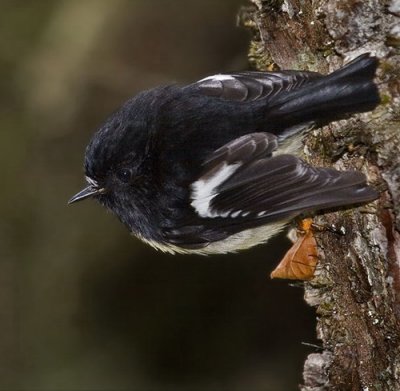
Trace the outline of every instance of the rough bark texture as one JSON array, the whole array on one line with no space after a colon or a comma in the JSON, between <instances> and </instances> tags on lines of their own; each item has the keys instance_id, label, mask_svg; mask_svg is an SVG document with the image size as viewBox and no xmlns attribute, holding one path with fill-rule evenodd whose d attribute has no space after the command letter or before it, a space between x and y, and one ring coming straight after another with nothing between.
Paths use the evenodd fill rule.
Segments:
<instances>
[{"instance_id":1,"label":"rough bark texture","mask_svg":"<svg viewBox=\"0 0 400 391\"><path fill-rule=\"evenodd\" d=\"M316 232L320 261L315 279L305 285L305 298L309 304L316 307L318 337L322 340L323 352L310 354L305 363L303 391L332 390L400 390L400 145L400 1L366 0L250 0L252 4L241 12L241 22L254 32L248 57L256 69L265 70L284 68L303 69L326 72L336 69L345 61L365 52L370 52L382 59L378 77L381 84L382 105L372 113L364 114L350 120L336 123L307 135L305 142L305 158L313 164L334 166L339 169L358 168L367 174L370 181L383 192L377 202L366 206L329 213L317 217L314 221L323 226L335 226L336 230Z\"/></svg>"}]
</instances>

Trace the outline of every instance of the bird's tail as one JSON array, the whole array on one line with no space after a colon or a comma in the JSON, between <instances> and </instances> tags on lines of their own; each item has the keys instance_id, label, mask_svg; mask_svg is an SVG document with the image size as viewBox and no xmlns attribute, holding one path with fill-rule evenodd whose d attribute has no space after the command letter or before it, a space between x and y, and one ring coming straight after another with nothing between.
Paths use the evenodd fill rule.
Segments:
<instances>
[{"instance_id":1,"label":"bird's tail","mask_svg":"<svg viewBox=\"0 0 400 391\"><path fill-rule=\"evenodd\" d=\"M380 103L379 91L374 79L379 60L367 53L360 56L340 69L328 75L312 80L307 86L287 94L280 94L276 99L272 100L269 109L270 118L284 119L285 123L293 124L312 121L319 125L323 125L335 120L344 118L351 114L364 112L372 110Z\"/></svg>"}]
</instances>

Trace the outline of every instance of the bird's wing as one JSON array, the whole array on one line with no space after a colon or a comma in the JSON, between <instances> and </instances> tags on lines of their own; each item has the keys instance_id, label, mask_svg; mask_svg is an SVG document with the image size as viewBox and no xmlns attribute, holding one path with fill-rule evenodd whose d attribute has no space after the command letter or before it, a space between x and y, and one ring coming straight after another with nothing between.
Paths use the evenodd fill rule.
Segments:
<instances>
[{"instance_id":1,"label":"bird's wing","mask_svg":"<svg viewBox=\"0 0 400 391\"><path fill-rule=\"evenodd\" d=\"M292 155L280 155L269 158L256 159L246 164L226 165L226 167L236 167L226 180L203 195L209 201L205 204L196 199L197 193L193 192L194 199L191 204L201 216L210 218L217 217L229 218L242 217L248 220L262 219L263 223L291 218L301 213L321 209L368 201L376 198L376 192L367 186L365 177L362 173L355 171L342 172L329 168L320 168L312 167L302 160ZM203 176L199 181L204 181Z\"/></svg>"},{"instance_id":2,"label":"bird's wing","mask_svg":"<svg viewBox=\"0 0 400 391\"><path fill-rule=\"evenodd\" d=\"M265 98L270 98L282 92L291 91L300 87L312 80L322 77L319 73L303 71L260 72L252 72L243 72L210 76L188 86L186 88L196 91L207 96L220 98L225 100L246 102L253 101Z\"/></svg>"},{"instance_id":3,"label":"bird's wing","mask_svg":"<svg viewBox=\"0 0 400 391\"><path fill-rule=\"evenodd\" d=\"M206 159L203 172L191 186L191 205L197 218L193 219L193 223L175 230L171 234L170 241L183 246L191 243L195 245L218 240L243 230L267 224L271 222L290 219L304 212L370 201L377 198L378 193L367 185L365 176L361 172L353 171L342 172L329 168L315 168L293 155L272 155L273 150L277 147L276 137L268 133L252 133L234 140L217 150Z\"/></svg>"}]
</instances>

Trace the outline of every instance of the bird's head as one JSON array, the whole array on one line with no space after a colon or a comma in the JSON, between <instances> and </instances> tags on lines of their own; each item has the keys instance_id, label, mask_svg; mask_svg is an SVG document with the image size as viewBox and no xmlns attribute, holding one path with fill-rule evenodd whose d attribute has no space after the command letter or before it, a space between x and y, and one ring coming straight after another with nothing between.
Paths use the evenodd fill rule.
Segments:
<instances>
[{"instance_id":1,"label":"bird's head","mask_svg":"<svg viewBox=\"0 0 400 391\"><path fill-rule=\"evenodd\" d=\"M95 134L86 148L85 159L85 174L87 186L69 200L70 204L89 198L94 198L116 214L131 230L135 229L137 217L135 211L139 210L141 205L135 205L135 201L140 199L145 195L137 193L144 187L139 185L145 180L144 175L147 166L143 164L148 158L149 130L148 122L134 110L134 102L129 102L117 112L113 114Z\"/></svg>"}]
</instances>

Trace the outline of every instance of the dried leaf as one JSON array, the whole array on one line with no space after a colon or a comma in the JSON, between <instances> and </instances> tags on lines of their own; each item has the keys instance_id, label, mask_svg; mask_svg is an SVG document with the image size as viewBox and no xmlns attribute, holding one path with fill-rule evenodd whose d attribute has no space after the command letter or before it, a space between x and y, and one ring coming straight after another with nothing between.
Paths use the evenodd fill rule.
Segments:
<instances>
[{"instance_id":1,"label":"dried leaf","mask_svg":"<svg viewBox=\"0 0 400 391\"><path fill-rule=\"evenodd\" d=\"M298 239L288 251L278 265L271 274L271 278L275 278L299 280L309 280L313 278L318 259L317 250L317 245L311 229L311 222L303 220L302 227L306 231L298 231Z\"/></svg>"}]
</instances>

